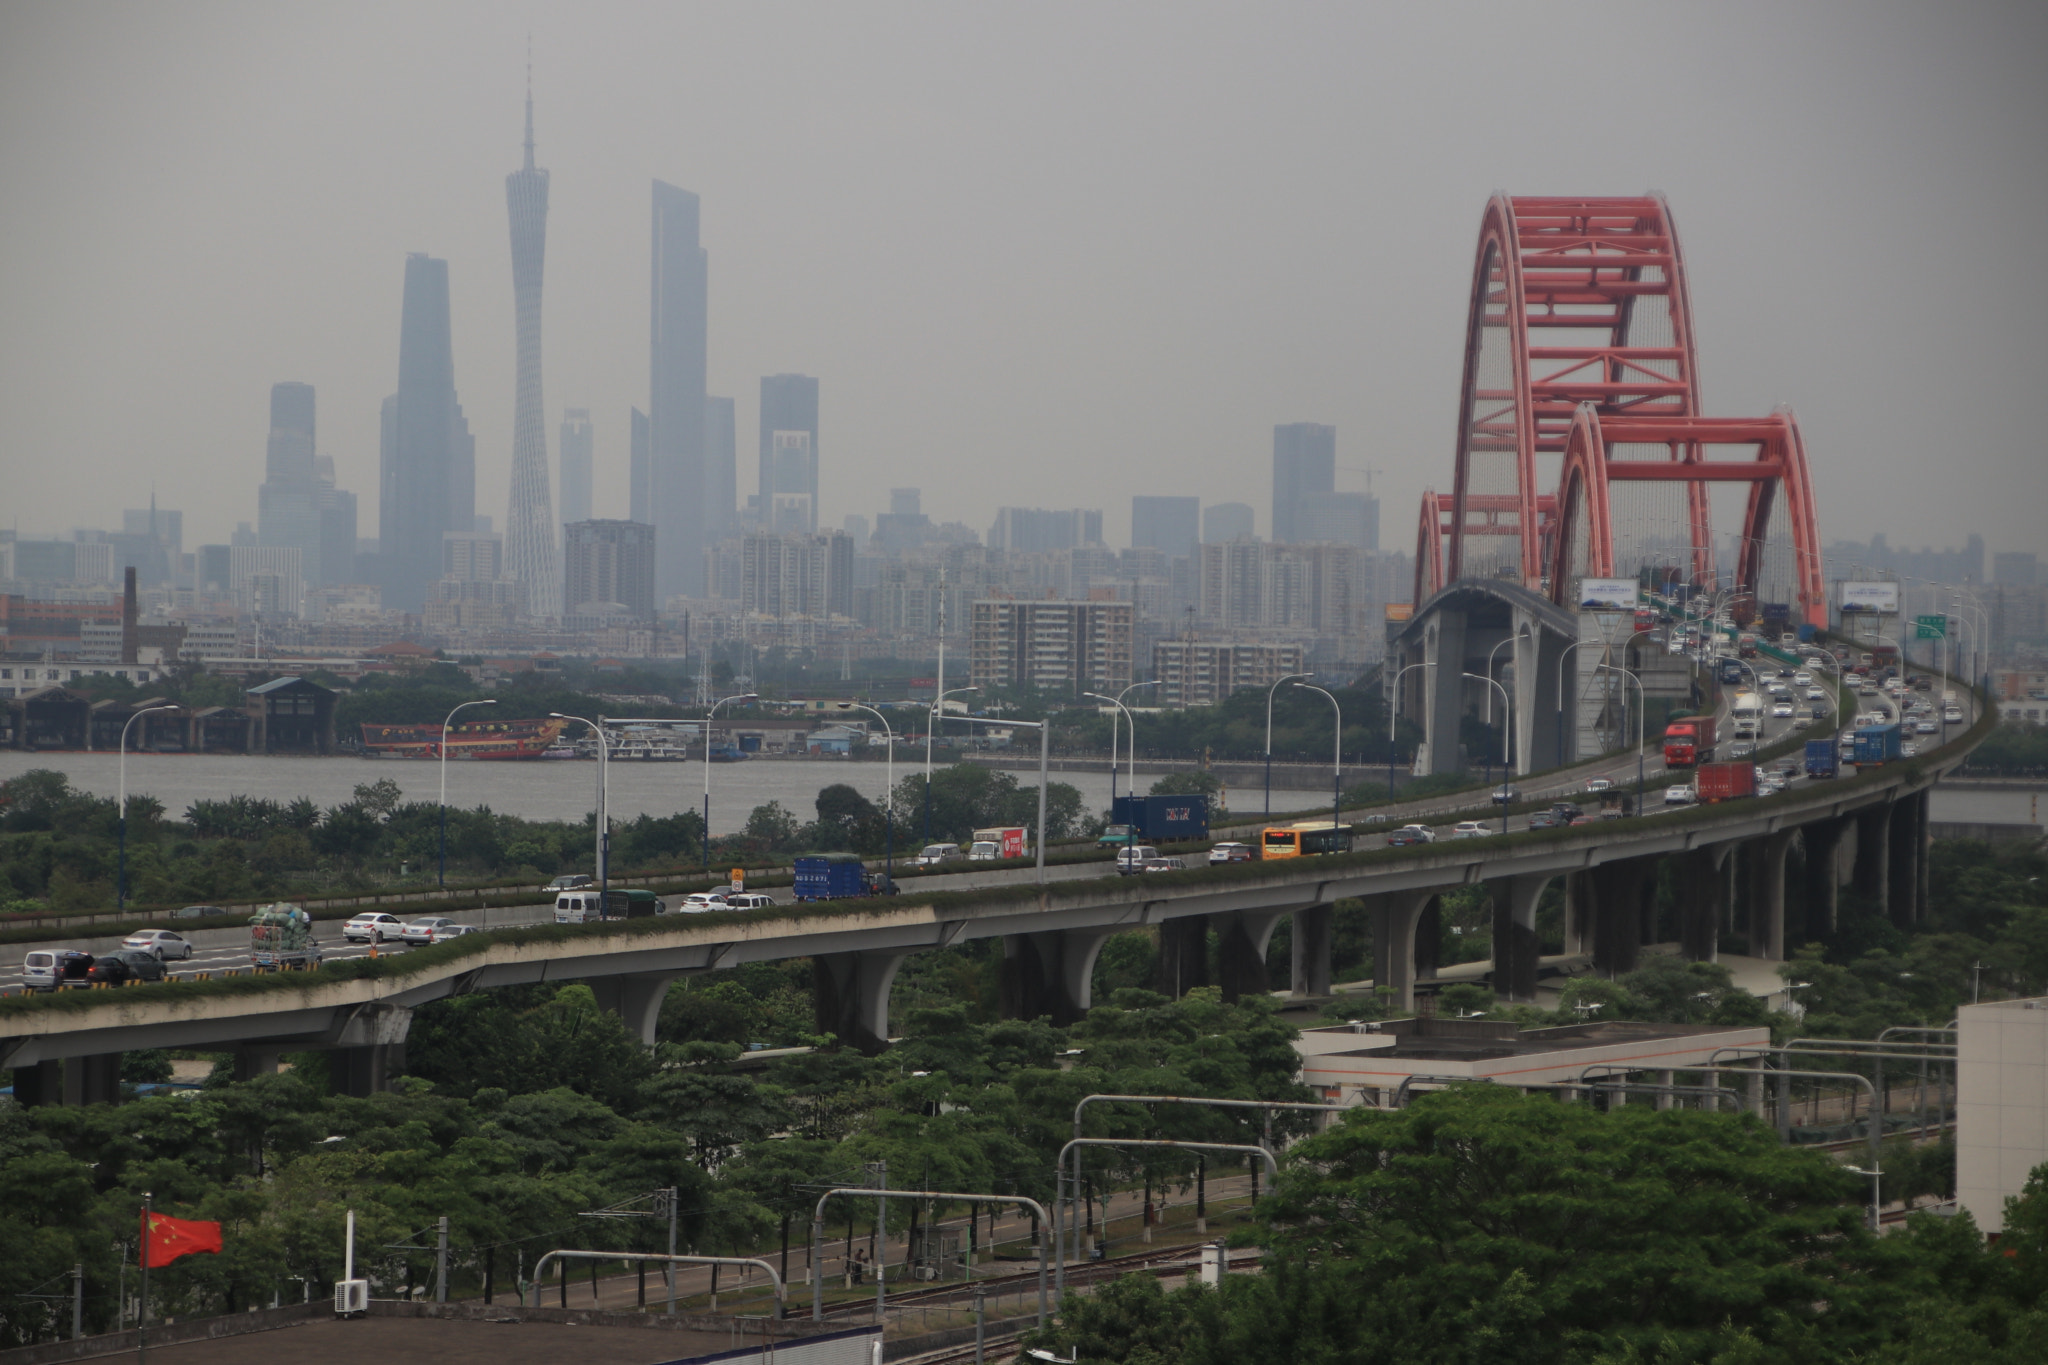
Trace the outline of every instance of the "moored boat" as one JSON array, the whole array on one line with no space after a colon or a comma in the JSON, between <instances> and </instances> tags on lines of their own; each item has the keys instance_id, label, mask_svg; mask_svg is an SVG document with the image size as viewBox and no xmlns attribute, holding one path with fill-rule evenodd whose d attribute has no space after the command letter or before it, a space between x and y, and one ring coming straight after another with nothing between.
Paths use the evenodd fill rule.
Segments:
<instances>
[{"instance_id":1,"label":"moored boat","mask_svg":"<svg viewBox=\"0 0 2048 1365\"><path fill-rule=\"evenodd\" d=\"M568 722L548 717L505 721L472 721L450 726L447 731L447 756L451 758L502 761L540 758L557 744ZM442 727L437 724L386 724L365 722L360 725L364 750L376 756L439 759L442 755Z\"/></svg>"}]
</instances>

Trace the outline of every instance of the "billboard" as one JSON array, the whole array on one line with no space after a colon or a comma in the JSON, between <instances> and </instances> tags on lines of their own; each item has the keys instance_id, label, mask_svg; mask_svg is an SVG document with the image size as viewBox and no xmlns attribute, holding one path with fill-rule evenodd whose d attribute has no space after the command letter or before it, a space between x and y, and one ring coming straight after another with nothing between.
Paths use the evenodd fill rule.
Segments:
<instances>
[{"instance_id":1,"label":"billboard","mask_svg":"<svg viewBox=\"0 0 2048 1365\"><path fill-rule=\"evenodd\" d=\"M1634 578L1583 578L1577 599L1581 610L1608 611L1633 611L1637 604L1639 593L1638 581Z\"/></svg>"},{"instance_id":2,"label":"billboard","mask_svg":"<svg viewBox=\"0 0 2048 1365\"><path fill-rule=\"evenodd\" d=\"M1899 611L1898 583L1889 581L1843 581L1841 585L1841 610L1845 613L1865 612L1895 614Z\"/></svg>"}]
</instances>

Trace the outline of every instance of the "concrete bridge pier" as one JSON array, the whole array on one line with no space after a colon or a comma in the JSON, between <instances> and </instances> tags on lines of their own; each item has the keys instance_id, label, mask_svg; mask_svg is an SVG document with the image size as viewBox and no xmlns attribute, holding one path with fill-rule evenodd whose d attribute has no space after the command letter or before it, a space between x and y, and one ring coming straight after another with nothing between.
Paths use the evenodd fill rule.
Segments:
<instances>
[{"instance_id":1,"label":"concrete bridge pier","mask_svg":"<svg viewBox=\"0 0 2048 1365\"><path fill-rule=\"evenodd\" d=\"M1156 962L1155 991L1177 1000L1191 989L1209 984L1208 953L1209 918L1201 914L1162 920L1158 927L1158 952Z\"/></svg>"},{"instance_id":2,"label":"concrete bridge pier","mask_svg":"<svg viewBox=\"0 0 2048 1365\"><path fill-rule=\"evenodd\" d=\"M670 984L681 973L645 973L590 978L587 982L601 1008L619 1016L627 1031L640 1038L643 1046L654 1047L656 1040L659 1015Z\"/></svg>"},{"instance_id":3,"label":"concrete bridge pier","mask_svg":"<svg viewBox=\"0 0 2048 1365\"><path fill-rule=\"evenodd\" d=\"M1515 724L1514 752L1516 772L1524 774L1551 766L1562 751L1559 733L1559 663L1570 641L1547 628L1534 610L1518 606L1513 613L1515 644L1513 648Z\"/></svg>"},{"instance_id":4,"label":"concrete bridge pier","mask_svg":"<svg viewBox=\"0 0 2048 1365\"><path fill-rule=\"evenodd\" d=\"M240 1082L251 1080L261 1075L276 1075L280 1069L282 1053L276 1049L243 1048L233 1053L233 1073L235 1081Z\"/></svg>"},{"instance_id":5,"label":"concrete bridge pier","mask_svg":"<svg viewBox=\"0 0 2048 1365\"><path fill-rule=\"evenodd\" d=\"M1383 1008L1408 1012L1414 1008L1416 979L1423 976L1434 977L1436 953L1431 943L1426 965L1418 938L1425 912L1435 908L1437 893L1431 889L1387 893L1368 900L1375 942L1374 977L1376 987L1390 988L1383 996Z\"/></svg>"},{"instance_id":6,"label":"concrete bridge pier","mask_svg":"<svg viewBox=\"0 0 2048 1365\"><path fill-rule=\"evenodd\" d=\"M1750 842L1748 861L1750 881L1748 938L1750 955L1782 962L1785 957L1785 869L1794 831L1782 831Z\"/></svg>"},{"instance_id":7,"label":"concrete bridge pier","mask_svg":"<svg viewBox=\"0 0 2048 1365\"><path fill-rule=\"evenodd\" d=\"M1493 880L1488 884L1492 902L1493 960L1493 988L1497 996L1517 1004L1534 1002L1541 947L1535 924L1536 907L1551 878L1545 875L1527 875Z\"/></svg>"},{"instance_id":8,"label":"concrete bridge pier","mask_svg":"<svg viewBox=\"0 0 2048 1365\"><path fill-rule=\"evenodd\" d=\"M117 1102L120 1097L120 1075L123 1053L109 1053L63 1059L44 1060L33 1065L12 1069L15 1101L25 1107L52 1105L76 1106L84 1104Z\"/></svg>"},{"instance_id":9,"label":"concrete bridge pier","mask_svg":"<svg viewBox=\"0 0 2048 1365\"><path fill-rule=\"evenodd\" d=\"M1732 845L1722 844L1694 850L1681 856L1677 875L1681 952L1689 961L1717 962L1719 930L1723 912L1720 893L1726 880L1721 866L1729 856Z\"/></svg>"},{"instance_id":10,"label":"concrete bridge pier","mask_svg":"<svg viewBox=\"0 0 2048 1365\"><path fill-rule=\"evenodd\" d=\"M47 1059L30 1065L12 1069L14 1099L17 1103L25 1107L63 1103L63 1076L64 1064L61 1060Z\"/></svg>"},{"instance_id":11,"label":"concrete bridge pier","mask_svg":"<svg viewBox=\"0 0 2048 1365\"><path fill-rule=\"evenodd\" d=\"M1422 669L1427 770L1430 774L1462 771L1460 733L1465 683L1463 677L1467 620L1465 611L1446 605L1439 607L1423 636L1424 662L1435 666Z\"/></svg>"},{"instance_id":12,"label":"concrete bridge pier","mask_svg":"<svg viewBox=\"0 0 2048 1365\"><path fill-rule=\"evenodd\" d=\"M1922 792L1902 797L1892 804L1888 828L1889 846L1887 850L1888 880L1887 894L1891 913L1895 922L1905 928L1918 923L1925 915L1924 868L1927 839L1927 794Z\"/></svg>"},{"instance_id":13,"label":"concrete bridge pier","mask_svg":"<svg viewBox=\"0 0 2048 1365\"><path fill-rule=\"evenodd\" d=\"M1856 832L1854 864L1851 873L1851 888L1861 897L1873 902L1878 913L1887 915L1890 909L1889 890L1890 886L1889 853L1892 808L1887 802L1861 811L1854 816Z\"/></svg>"},{"instance_id":14,"label":"concrete bridge pier","mask_svg":"<svg viewBox=\"0 0 2048 1365\"><path fill-rule=\"evenodd\" d=\"M1653 914L1657 871L1661 858L1637 858L1599 865L1588 874L1592 894L1593 962L1595 969L1612 978L1636 969L1646 915Z\"/></svg>"},{"instance_id":15,"label":"concrete bridge pier","mask_svg":"<svg viewBox=\"0 0 2048 1365\"><path fill-rule=\"evenodd\" d=\"M1839 916L1839 862L1842 831L1846 821L1825 819L1801 825L1798 831L1804 854L1804 901L1806 909L1805 933L1809 939L1836 930Z\"/></svg>"},{"instance_id":16,"label":"concrete bridge pier","mask_svg":"<svg viewBox=\"0 0 2048 1365\"><path fill-rule=\"evenodd\" d=\"M814 1019L819 1032L830 1033L872 1055L886 1049L889 1036L888 996L894 979L908 951L854 952L817 954L813 960Z\"/></svg>"},{"instance_id":17,"label":"concrete bridge pier","mask_svg":"<svg viewBox=\"0 0 2048 1365\"><path fill-rule=\"evenodd\" d=\"M1294 912L1291 939L1290 995L1297 997L1326 997L1331 994L1333 905L1319 905Z\"/></svg>"},{"instance_id":18,"label":"concrete bridge pier","mask_svg":"<svg viewBox=\"0 0 2048 1365\"><path fill-rule=\"evenodd\" d=\"M1117 931L1113 928L1057 931L1005 936L1001 984L1001 1010L1006 1018L1050 1017L1055 1025L1064 1026L1079 1020L1092 1006L1092 974L1103 944Z\"/></svg>"},{"instance_id":19,"label":"concrete bridge pier","mask_svg":"<svg viewBox=\"0 0 2048 1365\"><path fill-rule=\"evenodd\" d=\"M334 1049L330 1057L330 1083L335 1090L352 1098L364 1098L388 1090L392 1076L403 1070L405 1057L404 1044L400 1043L375 1043Z\"/></svg>"},{"instance_id":20,"label":"concrete bridge pier","mask_svg":"<svg viewBox=\"0 0 2048 1365\"><path fill-rule=\"evenodd\" d=\"M1237 911L1214 916L1219 941L1218 974L1224 1002L1234 1003L1246 995L1264 995L1271 989L1266 957L1272 934L1280 919L1292 912L1280 911Z\"/></svg>"}]
</instances>

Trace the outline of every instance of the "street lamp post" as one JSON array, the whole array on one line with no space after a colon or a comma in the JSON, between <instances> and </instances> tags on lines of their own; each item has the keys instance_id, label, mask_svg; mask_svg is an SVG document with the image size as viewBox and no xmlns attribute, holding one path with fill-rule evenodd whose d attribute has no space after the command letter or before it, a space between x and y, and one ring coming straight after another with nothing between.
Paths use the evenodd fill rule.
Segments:
<instances>
[{"instance_id":1,"label":"street lamp post","mask_svg":"<svg viewBox=\"0 0 2048 1365\"><path fill-rule=\"evenodd\" d=\"M852 702L842 702L838 704L840 710L859 709L875 716L883 724L887 741L885 791L885 862L886 874L893 886L893 731L886 717L877 709L864 704Z\"/></svg>"},{"instance_id":2,"label":"street lamp post","mask_svg":"<svg viewBox=\"0 0 2048 1365\"><path fill-rule=\"evenodd\" d=\"M1596 670L1607 670L1617 672L1630 679L1636 685L1638 697L1637 707L1638 731L1638 782L1636 792L1636 814L1639 818L1643 813L1641 809L1644 785L1644 717L1646 709L1646 701L1641 680L1634 672L1620 666L1603 663L1595 665Z\"/></svg>"},{"instance_id":3,"label":"street lamp post","mask_svg":"<svg viewBox=\"0 0 2048 1365\"><path fill-rule=\"evenodd\" d=\"M708 710L705 726L703 809L703 837L704 867L708 873L710 867L710 803L713 720L719 707L730 702L745 702L757 699L758 694L750 692L731 696L714 701Z\"/></svg>"},{"instance_id":4,"label":"street lamp post","mask_svg":"<svg viewBox=\"0 0 2048 1365\"><path fill-rule=\"evenodd\" d=\"M1464 677L1488 683L1494 689L1499 691L1503 698L1504 715L1503 736L1503 787L1507 783L1509 772L1509 733L1506 718L1511 716L1510 704L1504 686L1494 678L1464 673ZM1503 833L1507 832L1507 801L1501 799L1501 793L1491 789L1489 773L1489 794L1500 807ZM1489 703L1492 694L1488 693Z\"/></svg>"},{"instance_id":5,"label":"street lamp post","mask_svg":"<svg viewBox=\"0 0 2048 1365\"><path fill-rule=\"evenodd\" d=\"M1333 839L1341 823L1341 755L1342 727L1341 706L1332 693L1318 686L1301 682L1293 682L1291 686L1318 693L1330 701L1335 713L1335 726L1333 750Z\"/></svg>"},{"instance_id":6,"label":"street lamp post","mask_svg":"<svg viewBox=\"0 0 2048 1365\"><path fill-rule=\"evenodd\" d=\"M980 691L979 685L941 691L936 695L928 717L926 741L926 761L924 803L924 836L927 843L932 841L931 812L931 790L933 775L933 750L934 728L943 721L945 700L948 696Z\"/></svg>"},{"instance_id":7,"label":"street lamp post","mask_svg":"<svg viewBox=\"0 0 2048 1365\"><path fill-rule=\"evenodd\" d=\"M1099 694L1087 693L1091 697L1111 701L1129 723L1133 734L1133 740L1130 748L1128 774L1128 794L1135 796L1135 721L1122 699L1129 691L1158 685L1158 680L1130 683L1113 698L1103 697ZM1117 750L1117 717L1112 715L1112 750L1110 766L1112 810L1116 796L1115 765Z\"/></svg>"},{"instance_id":8,"label":"street lamp post","mask_svg":"<svg viewBox=\"0 0 2048 1365\"><path fill-rule=\"evenodd\" d=\"M125 908L125 851L127 827L126 812L126 783L125 774L126 744L130 727L144 715L157 711L177 709L173 703L167 703L141 708L134 712L123 725L120 738L119 767L119 796L117 826L119 841L117 880L117 908Z\"/></svg>"},{"instance_id":9,"label":"street lamp post","mask_svg":"<svg viewBox=\"0 0 2048 1365\"><path fill-rule=\"evenodd\" d=\"M594 869L600 885L601 898L608 890L608 862L609 840L608 816L608 743L602 727L589 719L564 713L550 713L550 718L577 721L589 727L597 742L599 762L598 795L594 858L596 865Z\"/></svg>"},{"instance_id":10,"label":"street lamp post","mask_svg":"<svg viewBox=\"0 0 2048 1365\"><path fill-rule=\"evenodd\" d=\"M1407 672L1417 668L1427 668L1436 666L1435 661L1423 661L1401 667L1395 675L1388 701L1389 727L1389 772L1388 785L1390 802L1394 796L1395 768L1395 743L1401 680ZM1270 816L1270 794L1267 811ZM1270 741L1269 737L1268 756L1270 762Z\"/></svg>"},{"instance_id":11,"label":"street lamp post","mask_svg":"<svg viewBox=\"0 0 2048 1365\"><path fill-rule=\"evenodd\" d=\"M438 749L439 769L439 867L437 877L437 885L445 890L446 842L446 769L448 738L450 723L459 711L470 706L496 704L496 699L478 699L459 704L444 717Z\"/></svg>"},{"instance_id":12,"label":"street lamp post","mask_svg":"<svg viewBox=\"0 0 2048 1365\"><path fill-rule=\"evenodd\" d=\"M1853 1174L1866 1177L1871 1180L1871 1195L1869 1211L1869 1228L1875 1234L1880 1230L1881 1197L1881 1179L1883 1174L1880 1168L1865 1169L1857 1166L1844 1166L1845 1171Z\"/></svg>"},{"instance_id":13,"label":"street lamp post","mask_svg":"<svg viewBox=\"0 0 2048 1365\"><path fill-rule=\"evenodd\" d=\"M1565 740L1566 693L1564 687L1564 662L1572 650L1594 641L1582 639L1573 642L1560 651L1558 661L1558 677L1556 690L1558 701L1557 745L1558 765L1562 769L1565 764L1564 744Z\"/></svg>"},{"instance_id":14,"label":"street lamp post","mask_svg":"<svg viewBox=\"0 0 2048 1365\"><path fill-rule=\"evenodd\" d=\"M961 722L972 725L1006 726L1037 728L1040 734L1036 844L1036 882L1042 886L1045 881L1045 852L1050 720L1028 721L981 717L960 717Z\"/></svg>"},{"instance_id":15,"label":"street lamp post","mask_svg":"<svg viewBox=\"0 0 2048 1365\"><path fill-rule=\"evenodd\" d=\"M1290 674L1282 677L1269 686L1266 713L1265 774L1265 816L1270 819L1273 695L1278 686L1312 676L1308 674ZM1390 720L1390 742L1392 737L1392 729Z\"/></svg>"}]
</instances>

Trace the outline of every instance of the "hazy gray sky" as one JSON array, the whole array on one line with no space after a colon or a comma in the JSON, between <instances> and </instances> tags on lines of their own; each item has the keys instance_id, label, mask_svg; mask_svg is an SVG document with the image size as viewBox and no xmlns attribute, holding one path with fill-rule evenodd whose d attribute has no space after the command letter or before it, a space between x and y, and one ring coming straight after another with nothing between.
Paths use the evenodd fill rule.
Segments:
<instances>
[{"instance_id":1,"label":"hazy gray sky","mask_svg":"<svg viewBox=\"0 0 2048 1365\"><path fill-rule=\"evenodd\" d=\"M1273 423L1335 423L1341 464L1378 468L1385 543L1409 546L1422 487L1449 487L1465 301L1478 222L1488 194L1668 193L1689 258L1707 412L1746 416L1793 404L1817 470L1823 535L2048 550L2048 450L2034 406L2045 384L2048 6L2037 4L988 4L6 3L0 12L0 522L33 534L110 524L149 493L185 510L188 546L254 519L272 382L316 384L321 438L374 534L379 403L395 386L403 256L421 250L451 261L457 384L478 444L478 507L503 520L512 421L513 323L503 176L519 165L527 32L532 34L539 164L553 172L545 308L549 439L565 405L594 409L600 515L624 515L628 408L646 405L650 179L699 192L711 278L711 390L739 398L742 494L750 488L759 376L797 370L822 378L821 483L826 519L885 507L888 485L921 484L928 512L985 529L999 503L1101 506L1113 545L1128 536L1130 494L1149 491L1253 502L1266 532Z\"/></svg>"}]
</instances>

